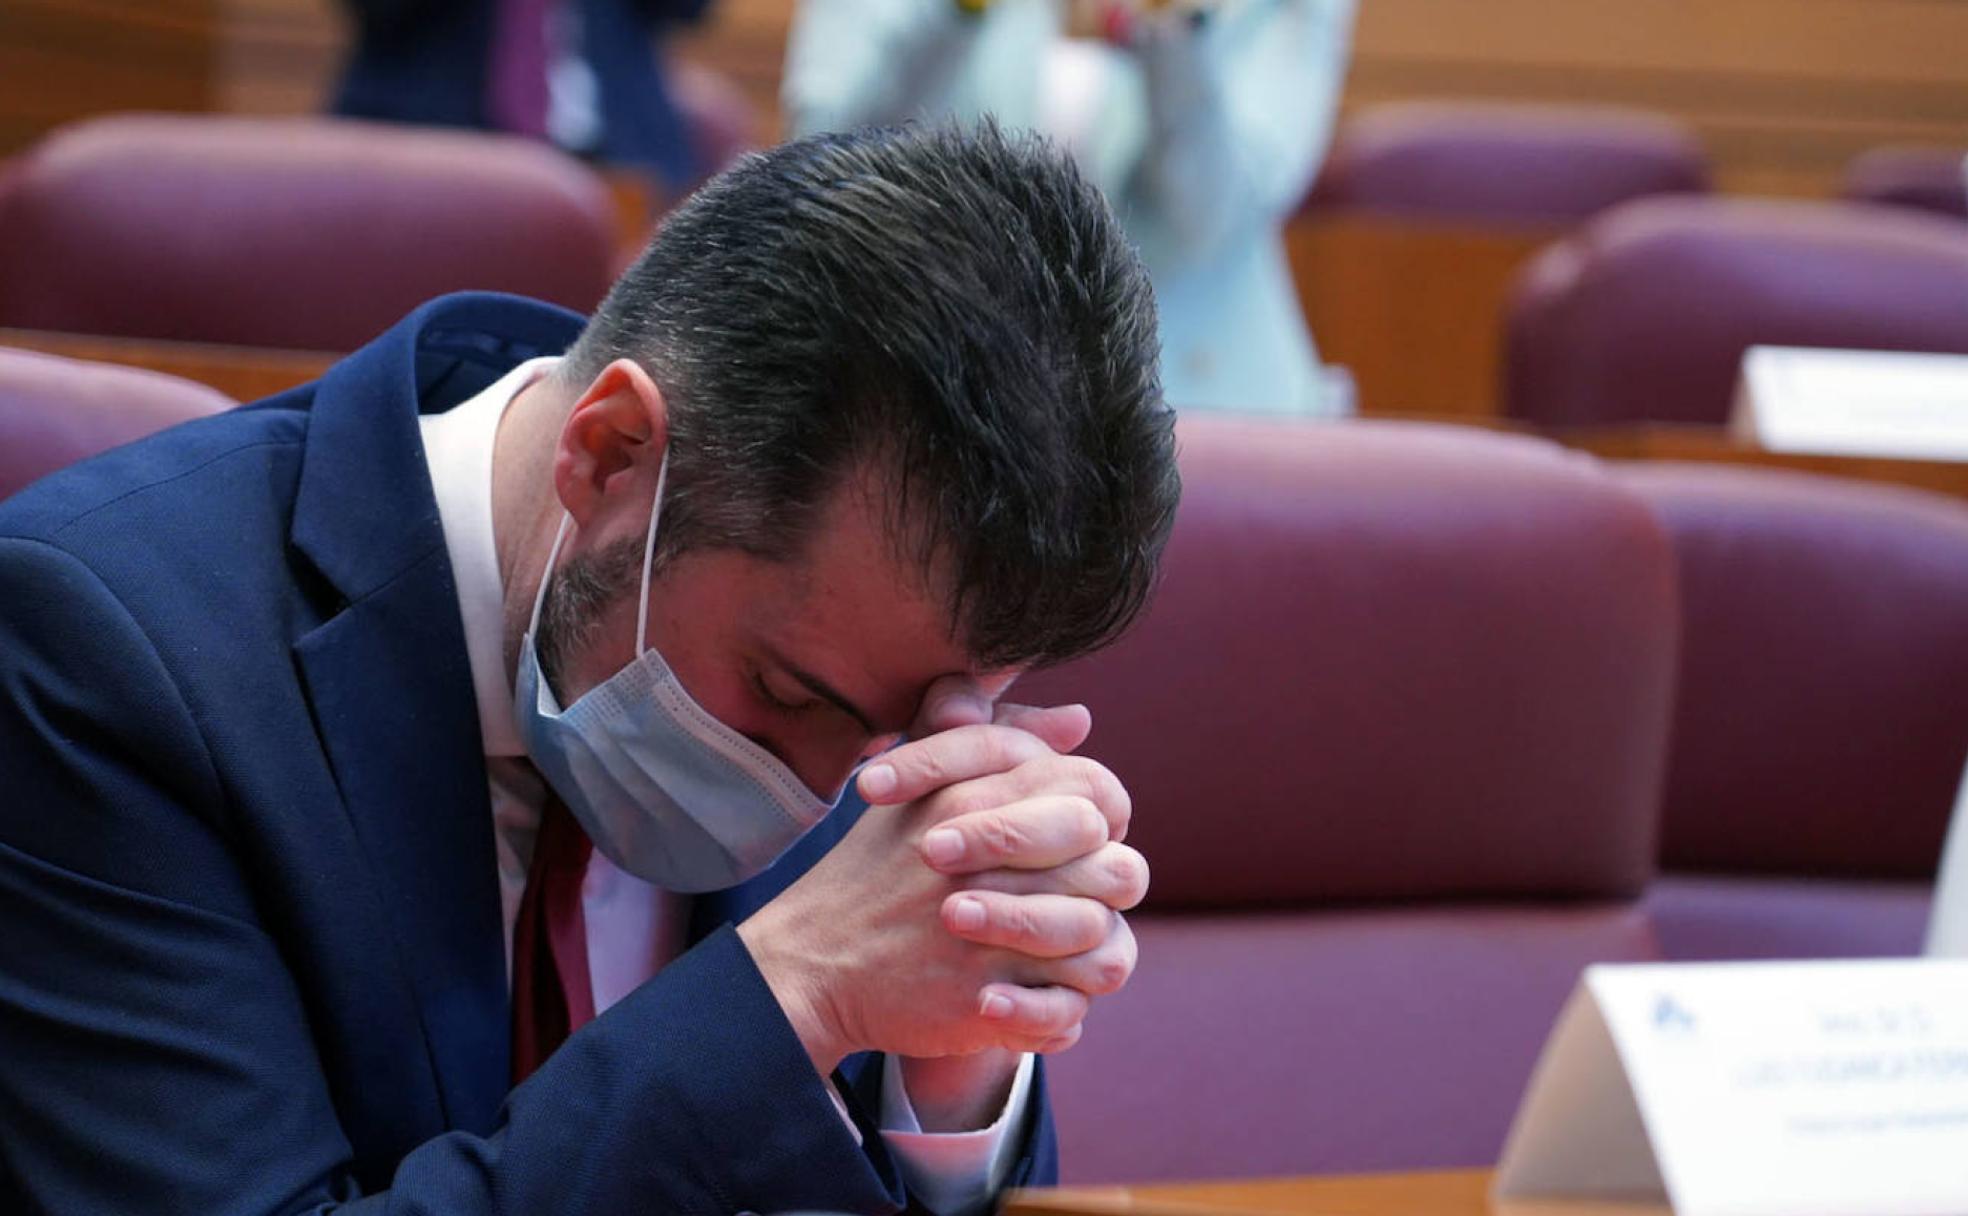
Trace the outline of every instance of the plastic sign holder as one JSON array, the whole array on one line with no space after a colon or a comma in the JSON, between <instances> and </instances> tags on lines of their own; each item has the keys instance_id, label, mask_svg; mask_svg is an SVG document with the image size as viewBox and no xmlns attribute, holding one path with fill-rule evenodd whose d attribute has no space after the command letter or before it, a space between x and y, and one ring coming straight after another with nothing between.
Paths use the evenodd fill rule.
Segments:
<instances>
[{"instance_id":1,"label":"plastic sign holder","mask_svg":"<svg viewBox=\"0 0 1968 1216\"><path fill-rule=\"evenodd\" d=\"M1754 346L1744 356L1730 427L1738 437L1772 452L1939 461L1968 461L1968 355Z\"/></svg>"},{"instance_id":2,"label":"plastic sign holder","mask_svg":"<svg viewBox=\"0 0 1968 1216\"><path fill-rule=\"evenodd\" d=\"M1968 959L1968 771L1964 771L1962 782L1953 812L1936 887L1929 926L1926 953L1931 957Z\"/></svg>"},{"instance_id":3,"label":"plastic sign holder","mask_svg":"<svg viewBox=\"0 0 1968 1216\"><path fill-rule=\"evenodd\" d=\"M1677 964L1590 967L1565 1007L1539 1062L1508 1139L1492 1195L1499 1211L1545 1212L1603 1205L1669 1207L1681 1216L1940 1216L1968 1212L1968 961L1911 959L1793 963Z\"/></svg>"}]
</instances>

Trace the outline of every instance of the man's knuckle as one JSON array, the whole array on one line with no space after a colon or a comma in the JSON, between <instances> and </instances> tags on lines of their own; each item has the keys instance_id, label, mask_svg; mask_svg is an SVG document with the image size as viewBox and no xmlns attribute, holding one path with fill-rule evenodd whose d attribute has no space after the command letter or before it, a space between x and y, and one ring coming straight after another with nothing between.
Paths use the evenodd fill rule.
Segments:
<instances>
[{"instance_id":1,"label":"man's knuckle","mask_svg":"<svg viewBox=\"0 0 1968 1216\"><path fill-rule=\"evenodd\" d=\"M1094 804L1108 817L1124 816L1129 808L1130 799L1126 789L1110 769L1093 759L1077 755L1062 758L1062 763L1070 766L1062 776L1062 780L1074 791Z\"/></svg>"},{"instance_id":2,"label":"man's knuckle","mask_svg":"<svg viewBox=\"0 0 1968 1216\"><path fill-rule=\"evenodd\" d=\"M983 728L988 734L988 755L990 766L994 771L1003 771L1019 765L1032 757L1038 741L1026 732L1017 728L1005 726L994 726Z\"/></svg>"},{"instance_id":3,"label":"man's knuckle","mask_svg":"<svg viewBox=\"0 0 1968 1216\"><path fill-rule=\"evenodd\" d=\"M1068 795L1061 800L1060 807L1070 826L1067 835L1067 842L1085 848L1095 845L1106 840L1107 823L1096 805L1087 799L1076 795Z\"/></svg>"},{"instance_id":4,"label":"man's knuckle","mask_svg":"<svg viewBox=\"0 0 1968 1216\"><path fill-rule=\"evenodd\" d=\"M989 809L993 804L989 792L976 788L974 784L967 783L949 787L944 794L939 809L951 817L966 816Z\"/></svg>"},{"instance_id":5,"label":"man's knuckle","mask_svg":"<svg viewBox=\"0 0 1968 1216\"><path fill-rule=\"evenodd\" d=\"M943 748L927 747L918 752L912 759L918 781L933 789L947 784L949 768Z\"/></svg>"},{"instance_id":6,"label":"man's knuckle","mask_svg":"<svg viewBox=\"0 0 1968 1216\"><path fill-rule=\"evenodd\" d=\"M1000 811L975 815L974 834L979 844L989 855L1000 858L1014 855L1023 843L1023 831L1012 817Z\"/></svg>"},{"instance_id":7,"label":"man's knuckle","mask_svg":"<svg viewBox=\"0 0 1968 1216\"><path fill-rule=\"evenodd\" d=\"M1111 935L1113 912L1105 906L1093 901L1079 901L1077 905L1072 944L1082 950L1092 950L1104 944Z\"/></svg>"}]
</instances>

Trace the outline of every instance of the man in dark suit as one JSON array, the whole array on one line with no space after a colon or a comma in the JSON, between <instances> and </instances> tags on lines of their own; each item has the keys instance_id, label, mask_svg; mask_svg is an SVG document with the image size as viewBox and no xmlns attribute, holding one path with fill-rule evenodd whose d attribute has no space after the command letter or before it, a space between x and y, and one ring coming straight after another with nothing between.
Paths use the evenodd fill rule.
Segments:
<instances>
[{"instance_id":1,"label":"man in dark suit","mask_svg":"<svg viewBox=\"0 0 1968 1216\"><path fill-rule=\"evenodd\" d=\"M43 480L0 509L0 1210L60 1212L978 1211L1002 1186L1047 1181L1055 1169L1039 1054L1071 1046L1091 1000L1124 984L1134 960L1123 911L1144 891L1145 864L1123 844L1128 798L1110 772L1072 753L1089 726L1083 709L994 706L1012 673L1104 645L1142 605L1178 494L1146 280L1096 194L1049 148L986 130L869 133L789 144L720 178L678 212L592 320L503 296L435 300L308 387L155 437ZM827 807L854 772L869 808Z\"/></svg>"}]
</instances>

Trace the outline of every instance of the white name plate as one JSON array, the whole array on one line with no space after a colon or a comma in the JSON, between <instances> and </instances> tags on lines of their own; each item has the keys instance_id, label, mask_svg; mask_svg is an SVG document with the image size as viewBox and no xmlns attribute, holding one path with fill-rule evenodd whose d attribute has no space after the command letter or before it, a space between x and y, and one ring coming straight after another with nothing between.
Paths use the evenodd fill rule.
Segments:
<instances>
[{"instance_id":1,"label":"white name plate","mask_svg":"<svg viewBox=\"0 0 1968 1216\"><path fill-rule=\"evenodd\" d=\"M1503 1209L1549 1199L1665 1203L1681 1216L1941 1216L1968 1212L1968 960L1871 960L1843 962L1591 966L1569 1000L1533 1074L1498 1168L1494 1198Z\"/></svg>"},{"instance_id":2,"label":"white name plate","mask_svg":"<svg viewBox=\"0 0 1968 1216\"><path fill-rule=\"evenodd\" d=\"M1930 956L1968 958L1968 772L1965 772L1951 819L1933 901L1926 950Z\"/></svg>"},{"instance_id":3,"label":"white name plate","mask_svg":"<svg viewBox=\"0 0 1968 1216\"><path fill-rule=\"evenodd\" d=\"M1968 355L1755 346L1745 353L1732 419L1732 430L1766 450L1787 453L1861 456L1940 461L1968 461Z\"/></svg>"}]
</instances>

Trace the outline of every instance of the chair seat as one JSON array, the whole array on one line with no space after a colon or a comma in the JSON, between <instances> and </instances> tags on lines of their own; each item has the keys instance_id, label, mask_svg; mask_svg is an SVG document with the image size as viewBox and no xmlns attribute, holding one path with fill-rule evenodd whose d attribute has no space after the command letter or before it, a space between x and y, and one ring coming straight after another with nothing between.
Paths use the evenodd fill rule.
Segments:
<instances>
[{"instance_id":1,"label":"chair seat","mask_svg":"<svg viewBox=\"0 0 1968 1216\"><path fill-rule=\"evenodd\" d=\"M1887 881L1837 881L1805 878L1674 874L1656 879L1643 903L1654 925L1664 955L1673 961L1894 957L1918 955L1923 948L1931 900L1931 885L1923 882Z\"/></svg>"},{"instance_id":2,"label":"chair seat","mask_svg":"<svg viewBox=\"0 0 1968 1216\"><path fill-rule=\"evenodd\" d=\"M1583 965L1597 961L1650 961L1657 957L1650 928L1633 904L1599 903L1444 905L1405 909L1133 918L1143 962L1127 989L1097 1005L1082 1043L1049 1064L1066 1180L1083 1183L1490 1165L1496 1160L1535 1058Z\"/></svg>"}]
</instances>

